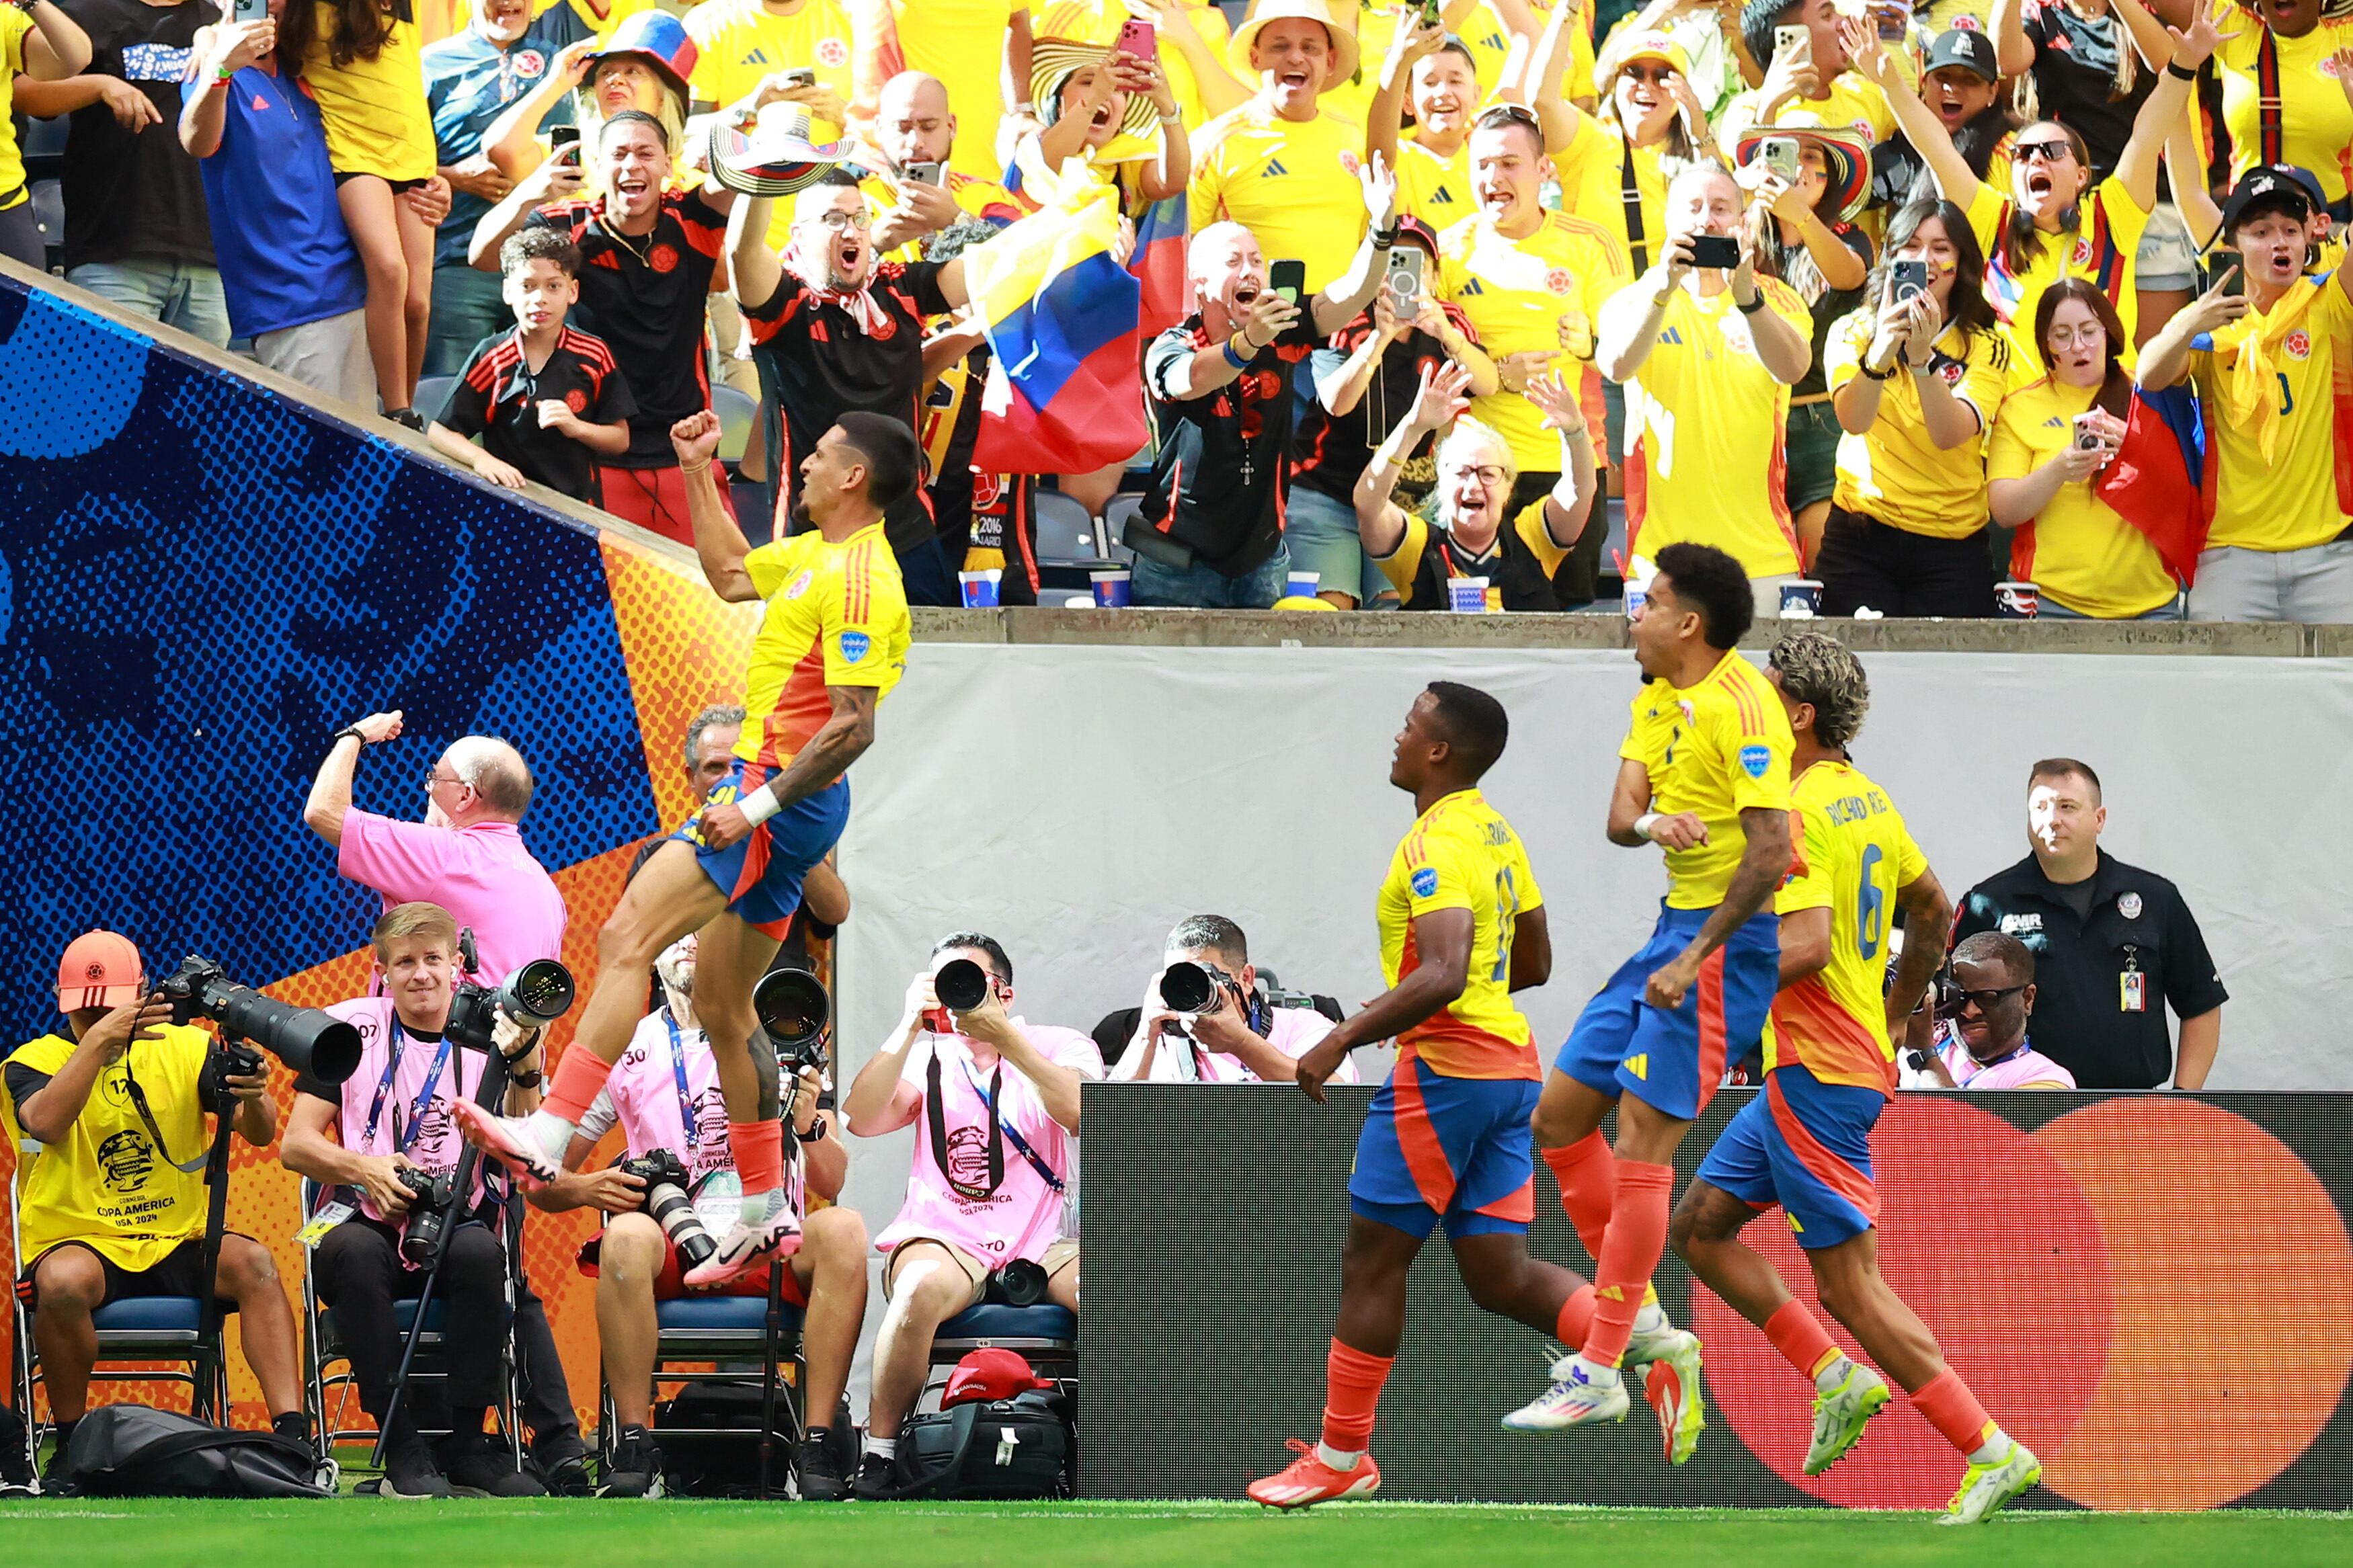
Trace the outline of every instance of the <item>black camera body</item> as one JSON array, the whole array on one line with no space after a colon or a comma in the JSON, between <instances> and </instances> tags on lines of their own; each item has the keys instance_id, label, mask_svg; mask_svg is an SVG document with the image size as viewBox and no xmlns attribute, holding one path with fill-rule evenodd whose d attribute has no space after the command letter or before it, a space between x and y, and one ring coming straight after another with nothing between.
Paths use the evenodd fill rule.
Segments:
<instances>
[{"instance_id":1,"label":"black camera body","mask_svg":"<svg viewBox=\"0 0 2353 1568\"><path fill-rule=\"evenodd\" d=\"M415 1268L428 1268L439 1245L457 1195L454 1174L407 1167L395 1172L396 1180L411 1194L406 1224L401 1236L400 1249L405 1259Z\"/></svg>"},{"instance_id":2,"label":"black camera body","mask_svg":"<svg viewBox=\"0 0 2353 1568\"><path fill-rule=\"evenodd\" d=\"M659 1226L679 1256L682 1271L692 1269L716 1253L717 1244L693 1210L691 1195L691 1176L679 1157L668 1149L656 1148L642 1156L621 1159L616 1168L638 1178L646 1184L642 1210Z\"/></svg>"},{"instance_id":3,"label":"black camera body","mask_svg":"<svg viewBox=\"0 0 2353 1568\"><path fill-rule=\"evenodd\" d=\"M218 1024L224 1042L251 1041L293 1070L325 1082L339 1083L349 1078L359 1063L362 1047L357 1027L320 1009L294 1006L229 981L220 963L192 954L157 985L157 993L172 1005L173 1023L185 1027L200 1016ZM245 1050L240 1073L259 1070L259 1058Z\"/></svg>"},{"instance_id":4,"label":"black camera body","mask_svg":"<svg viewBox=\"0 0 2353 1568\"><path fill-rule=\"evenodd\" d=\"M525 964L499 987L490 987L466 977L456 984L445 1030L449 1038L463 1047L487 1053L494 1048L494 1027L501 1013L528 1027L541 1027L563 1016L575 997L576 986L567 968L558 961L540 958Z\"/></svg>"},{"instance_id":5,"label":"black camera body","mask_svg":"<svg viewBox=\"0 0 2353 1568\"><path fill-rule=\"evenodd\" d=\"M1033 1306L1045 1300L1048 1292L1049 1276L1041 1264L1025 1258L1014 1258L991 1270L985 1282L984 1300L988 1303L1021 1308Z\"/></svg>"}]
</instances>

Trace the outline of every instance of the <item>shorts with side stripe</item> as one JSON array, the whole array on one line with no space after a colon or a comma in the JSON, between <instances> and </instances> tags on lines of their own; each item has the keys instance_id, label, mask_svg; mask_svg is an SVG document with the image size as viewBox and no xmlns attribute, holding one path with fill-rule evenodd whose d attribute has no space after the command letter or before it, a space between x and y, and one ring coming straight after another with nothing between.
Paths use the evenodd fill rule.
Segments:
<instances>
[{"instance_id":1,"label":"shorts with side stripe","mask_svg":"<svg viewBox=\"0 0 2353 1568\"><path fill-rule=\"evenodd\" d=\"M1436 1072L1417 1057L1404 1056L1376 1096L1360 1133L1349 1187L1352 1213L1422 1238L1442 1220L1451 1237L1501 1232L1525 1234L1534 1215L1531 1119L1540 1088L1532 1079L1457 1079Z\"/></svg>"},{"instance_id":2,"label":"shorts with side stripe","mask_svg":"<svg viewBox=\"0 0 2353 1568\"><path fill-rule=\"evenodd\" d=\"M1742 1109L1715 1141L1695 1175L1761 1211L1780 1205L1788 1218L1795 1240L1805 1249L1831 1248L1873 1226L1878 1210L1868 1138L1887 1100L1879 1089L1822 1082L1803 1067L1792 1063L1767 1073L1765 1089Z\"/></svg>"},{"instance_id":3,"label":"shorts with side stripe","mask_svg":"<svg viewBox=\"0 0 2353 1568\"><path fill-rule=\"evenodd\" d=\"M800 904L804 878L839 841L850 811L849 784L845 777L784 809L754 828L746 837L722 850L704 843L700 831L701 810L670 836L694 846L702 869L728 898L728 910L752 926L780 939ZM767 781L769 769L738 759L705 798L705 805L737 802Z\"/></svg>"},{"instance_id":4,"label":"shorts with side stripe","mask_svg":"<svg viewBox=\"0 0 2353 1568\"><path fill-rule=\"evenodd\" d=\"M1555 1061L1557 1069L1613 1100L1628 1092L1670 1117L1694 1120L1719 1086L1728 1061L1736 1062L1757 1048L1778 980L1778 919L1768 910L1752 916L1704 962L1697 979L1674 1011L1661 1011L1643 1000L1649 976L1682 954L1713 910L1663 908L1651 938L1588 1002Z\"/></svg>"}]
</instances>

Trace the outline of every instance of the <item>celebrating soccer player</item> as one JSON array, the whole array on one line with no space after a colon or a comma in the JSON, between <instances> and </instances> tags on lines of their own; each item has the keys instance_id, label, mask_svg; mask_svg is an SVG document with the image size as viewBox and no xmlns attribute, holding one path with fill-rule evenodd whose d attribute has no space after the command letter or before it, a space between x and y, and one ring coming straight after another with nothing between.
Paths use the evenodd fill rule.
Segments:
<instances>
[{"instance_id":1,"label":"celebrating soccer player","mask_svg":"<svg viewBox=\"0 0 2353 1568\"><path fill-rule=\"evenodd\" d=\"M1886 793L1852 766L1846 749L1869 707L1866 676L1850 650L1818 632L1784 639L1770 655L1771 676L1795 738L1793 799L1801 837L1799 869L1778 895L1780 984L1765 1033L1766 1091L1742 1108L1710 1151L1672 1217L1672 1245L1698 1278L1753 1322L1815 1388L1813 1436L1804 1473L1820 1474L1843 1456L1890 1397L1883 1379L1841 1352L1812 1312L1790 1295L1770 1261L1737 1237L1749 1219L1778 1204L1807 1256L1822 1304L1909 1393L1916 1407L1969 1461L1944 1523L1975 1523L2038 1482L2038 1459L1998 1427L1943 1358L1935 1338L1879 1274L1869 1136L1896 1081L1890 1027L1902 1027L1927 986L1952 908ZM1904 955L1892 988L1882 996L1887 923L1899 908L1905 921Z\"/></svg>"},{"instance_id":2,"label":"celebrating soccer player","mask_svg":"<svg viewBox=\"0 0 2353 1568\"><path fill-rule=\"evenodd\" d=\"M1577 1275L1528 1257L1525 1235L1534 1212L1529 1120L1538 1070L1530 1027L1509 996L1548 978L1552 953L1542 901L1522 842L1475 786L1505 749L1507 714L1490 694L1441 680L1418 697L1398 736L1389 782L1413 795L1419 816L1394 855L1377 905L1387 991L1298 1058L1296 1080L1314 1100L1353 1047L1395 1037L1398 1058L1362 1127L1349 1186L1352 1217L1343 1257L1343 1297L1328 1358L1328 1390L1320 1444L1291 1441L1299 1457L1282 1471L1249 1486L1250 1500L1282 1509L1372 1494L1379 1486L1379 1471L1366 1450L1377 1404L1402 1333L1409 1269L1434 1226L1443 1223L1464 1284L1480 1307L1580 1344L1594 1316L1593 1290Z\"/></svg>"},{"instance_id":3,"label":"celebrating soccer player","mask_svg":"<svg viewBox=\"0 0 2353 1568\"><path fill-rule=\"evenodd\" d=\"M722 600L766 602L752 656L745 720L731 773L710 792L699 812L646 860L600 933L596 985L541 1109L526 1119L505 1120L459 1108L467 1137L513 1168L528 1188L557 1181L565 1147L628 1046L641 1014L652 960L679 937L700 931L696 1008L715 1057L729 1118L729 1142L744 1194L741 1214L713 1256L684 1277L690 1287L721 1283L799 1245L798 1215L786 1188L775 1055L752 1048L752 993L799 904L803 878L839 840L850 809L845 770L873 742L876 708L902 675L912 630L900 573L881 525L884 513L919 482L920 454L908 426L881 414L845 413L803 462L800 511L812 527L790 539L753 549L720 502L715 458L720 421L707 409L673 425L701 566Z\"/></svg>"},{"instance_id":4,"label":"celebrating soccer player","mask_svg":"<svg viewBox=\"0 0 2353 1568\"><path fill-rule=\"evenodd\" d=\"M1767 900L1789 868L1789 725L1766 677L1732 650L1753 621L1754 597L1739 562L1712 546L1680 543L1660 550L1648 599L1632 627L1638 660L1648 680L1637 697L1609 811L1607 837L1624 847L1655 842L1665 849L1670 889L1651 937L1585 1007L1545 1085L1533 1126L1570 1219L1597 1264L1595 1321L1582 1349L1555 1364L1552 1388L1504 1420L1512 1430L1556 1430L1622 1419L1629 1407L1620 1363L1648 1363L1644 1392L1659 1418L1670 1463L1687 1460L1703 1425L1699 1341L1668 1322L1649 1283L1666 1240L1674 1152L1725 1070L1758 1037L1776 985L1777 934ZM1620 1110L1615 1153L1600 1138L1599 1123L1613 1103Z\"/></svg>"}]
</instances>

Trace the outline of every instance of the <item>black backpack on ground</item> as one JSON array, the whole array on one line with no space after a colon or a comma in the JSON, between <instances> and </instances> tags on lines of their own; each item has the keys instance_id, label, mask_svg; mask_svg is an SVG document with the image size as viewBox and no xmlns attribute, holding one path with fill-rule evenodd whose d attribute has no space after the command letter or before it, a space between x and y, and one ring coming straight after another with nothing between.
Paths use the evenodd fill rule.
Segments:
<instances>
[{"instance_id":1,"label":"black backpack on ground","mask_svg":"<svg viewBox=\"0 0 2353 1568\"><path fill-rule=\"evenodd\" d=\"M81 1495L244 1498L326 1498L335 1495L332 1487L321 1483L324 1466L309 1444L269 1432L233 1431L186 1415L134 1404L107 1405L86 1414L73 1433L60 1477L65 1487Z\"/></svg>"},{"instance_id":2,"label":"black backpack on ground","mask_svg":"<svg viewBox=\"0 0 2353 1568\"><path fill-rule=\"evenodd\" d=\"M1013 1500L1065 1498L1071 1496L1073 1437L1066 1397L1057 1389L1027 1391L1004 1401L963 1403L938 1414L911 1417L902 1426L897 1440L894 1471L895 1496L907 1499Z\"/></svg>"}]
</instances>

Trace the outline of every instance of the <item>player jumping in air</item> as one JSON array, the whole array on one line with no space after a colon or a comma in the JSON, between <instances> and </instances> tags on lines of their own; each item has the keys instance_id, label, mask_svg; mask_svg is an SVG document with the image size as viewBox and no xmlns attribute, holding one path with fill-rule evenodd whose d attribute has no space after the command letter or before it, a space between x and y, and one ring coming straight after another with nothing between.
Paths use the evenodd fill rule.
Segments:
<instances>
[{"instance_id":1,"label":"player jumping in air","mask_svg":"<svg viewBox=\"0 0 2353 1568\"><path fill-rule=\"evenodd\" d=\"M1770 655L1770 674L1795 737L1793 798L1800 833L1799 870L1778 895L1780 984L1765 1033L1766 1092L1745 1105L1713 1146L1672 1215L1672 1243L1696 1276L1766 1333L1776 1349L1815 1384L1814 1429L1804 1473L1820 1475L1847 1452L1890 1396L1884 1381L1839 1351L1816 1318L1791 1296L1770 1262L1738 1238L1743 1226L1778 1203L1806 1254L1823 1305L1910 1394L1915 1405L1968 1459L1968 1468L1943 1523L1975 1523L2034 1485L2042 1474L2035 1456L1999 1428L1944 1359L1932 1333L1889 1287L1878 1269L1869 1136L1897 1080L1890 1030L1902 1028L1931 979L1951 917L1951 906L1888 795L1852 765L1846 749L1869 707L1868 681L1852 652L1818 632L1786 637ZM1887 924L1899 909L1905 923L1904 954L1892 987L1882 996Z\"/></svg>"},{"instance_id":2,"label":"player jumping in air","mask_svg":"<svg viewBox=\"0 0 2353 1568\"><path fill-rule=\"evenodd\" d=\"M1352 1216L1343 1256L1343 1295L1327 1361L1328 1389L1320 1444L1291 1441L1299 1457L1283 1470L1250 1485L1250 1500L1282 1509L1372 1494L1380 1481L1366 1444L1403 1329L1408 1272L1431 1229L1442 1221L1462 1280L1477 1305L1577 1345L1593 1318L1593 1290L1576 1274L1529 1257L1525 1237L1534 1211L1529 1121L1539 1071L1530 1027L1509 997L1548 978L1552 953L1540 895L1520 839L1475 786L1505 749L1507 715L1493 696L1462 685L1436 681L1415 700L1398 740L1389 782L1413 795L1419 817L1395 853L1377 905L1387 991L1298 1059L1297 1081L1313 1100L1352 1047L1395 1037L1398 1058L1361 1129L1349 1189Z\"/></svg>"},{"instance_id":3,"label":"player jumping in air","mask_svg":"<svg viewBox=\"0 0 2353 1568\"><path fill-rule=\"evenodd\" d=\"M752 994L799 904L803 877L839 839L851 805L845 770L873 742L877 706L903 674L912 629L899 569L881 529L882 514L919 482L919 456L911 430L887 416L850 413L827 432L802 465L804 487L797 509L808 531L754 550L719 501L718 418L707 409L673 426L701 565L714 592L726 602L766 601L749 664L745 721L734 765L693 816L645 862L600 932L596 987L539 1111L505 1120L460 1105L465 1136L510 1166L528 1188L556 1180L568 1141L634 1035L654 958L681 936L700 931L695 1006L717 1058L744 1205L713 1256L686 1275L688 1285L717 1283L798 1247L799 1217L786 1190L774 1053L752 1048Z\"/></svg>"},{"instance_id":4,"label":"player jumping in air","mask_svg":"<svg viewBox=\"0 0 2353 1568\"><path fill-rule=\"evenodd\" d=\"M1703 1425L1698 1340L1669 1325L1649 1284L1666 1241L1674 1151L1733 1060L1760 1034L1775 987L1778 942L1768 900L1789 868L1789 725L1771 685L1732 649L1754 619L1753 591L1737 560L1711 547L1683 543L1662 548L1647 601L1632 627L1638 662L1649 680L1637 697L1608 815L1608 838L1626 847L1654 842L1665 848L1670 889L1651 938L1587 1005L1546 1080L1534 1117L1535 1139L1557 1178L1567 1215L1597 1263L1595 1322L1581 1350L1555 1363L1551 1389L1503 1421L1512 1430L1549 1431L1622 1419L1630 1407L1620 1362L1650 1363L1644 1382L1671 1464L1688 1459ZM1620 1109L1615 1152L1603 1142L1599 1126L1613 1103Z\"/></svg>"}]
</instances>

